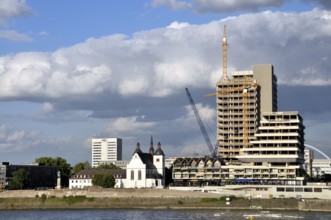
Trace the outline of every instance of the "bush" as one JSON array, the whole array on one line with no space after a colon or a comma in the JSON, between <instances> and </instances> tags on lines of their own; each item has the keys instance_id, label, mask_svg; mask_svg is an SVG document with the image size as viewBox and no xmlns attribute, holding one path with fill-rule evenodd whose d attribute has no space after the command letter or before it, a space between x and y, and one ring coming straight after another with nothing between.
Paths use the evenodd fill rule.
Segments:
<instances>
[{"instance_id":1,"label":"bush","mask_svg":"<svg viewBox=\"0 0 331 220\"><path fill-rule=\"evenodd\" d=\"M41 198L41 202L44 203L45 202L47 198L46 194L42 194Z\"/></svg>"},{"instance_id":2,"label":"bush","mask_svg":"<svg viewBox=\"0 0 331 220\"><path fill-rule=\"evenodd\" d=\"M68 205L72 204L85 201L87 198L86 196L71 196L65 197L67 196L63 196L63 200L68 204L70 204Z\"/></svg>"}]
</instances>

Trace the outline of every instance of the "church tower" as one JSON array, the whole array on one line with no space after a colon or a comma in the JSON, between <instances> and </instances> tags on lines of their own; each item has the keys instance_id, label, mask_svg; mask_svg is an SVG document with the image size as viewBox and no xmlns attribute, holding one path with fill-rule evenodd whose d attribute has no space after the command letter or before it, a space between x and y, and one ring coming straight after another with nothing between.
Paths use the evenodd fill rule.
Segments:
<instances>
[{"instance_id":1,"label":"church tower","mask_svg":"<svg viewBox=\"0 0 331 220\"><path fill-rule=\"evenodd\" d=\"M153 158L153 163L157 169L158 173L162 175L164 181L165 171L165 156L163 150L161 148L161 144L162 143L158 142L157 148L154 153Z\"/></svg>"}]
</instances>

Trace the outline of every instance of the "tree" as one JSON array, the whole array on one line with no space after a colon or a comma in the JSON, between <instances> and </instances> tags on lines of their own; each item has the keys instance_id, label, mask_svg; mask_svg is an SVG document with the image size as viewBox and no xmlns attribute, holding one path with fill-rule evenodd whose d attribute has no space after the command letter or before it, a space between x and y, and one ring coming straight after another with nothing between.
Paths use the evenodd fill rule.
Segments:
<instances>
[{"instance_id":1,"label":"tree","mask_svg":"<svg viewBox=\"0 0 331 220\"><path fill-rule=\"evenodd\" d=\"M9 188L12 189L21 189L28 188L28 184L30 179L29 176L29 175L24 169L20 169L12 173L12 178L9 182Z\"/></svg>"},{"instance_id":2,"label":"tree","mask_svg":"<svg viewBox=\"0 0 331 220\"><path fill-rule=\"evenodd\" d=\"M54 166L58 167L58 168L61 173L61 182L63 186L68 186L69 184L69 179L71 172L71 167L69 163L64 159L60 157L53 158L51 157L41 157L34 160L36 161L34 162L43 164L46 166Z\"/></svg>"},{"instance_id":3,"label":"tree","mask_svg":"<svg viewBox=\"0 0 331 220\"><path fill-rule=\"evenodd\" d=\"M115 165L111 163L109 164L100 164L98 167L94 168L99 170L100 169L122 169L120 168Z\"/></svg>"},{"instance_id":4,"label":"tree","mask_svg":"<svg viewBox=\"0 0 331 220\"><path fill-rule=\"evenodd\" d=\"M91 167L88 161L84 161L86 162L82 162L78 163L73 167L71 171L71 175L73 175L79 172L79 171L87 169L91 169Z\"/></svg>"},{"instance_id":5,"label":"tree","mask_svg":"<svg viewBox=\"0 0 331 220\"><path fill-rule=\"evenodd\" d=\"M103 174L95 174L92 180L92 184L95 186L98 186L104 188L113 188L115 184L115 180L113 176L111 174L107 173Z\"/></svg>"}]
</instances>

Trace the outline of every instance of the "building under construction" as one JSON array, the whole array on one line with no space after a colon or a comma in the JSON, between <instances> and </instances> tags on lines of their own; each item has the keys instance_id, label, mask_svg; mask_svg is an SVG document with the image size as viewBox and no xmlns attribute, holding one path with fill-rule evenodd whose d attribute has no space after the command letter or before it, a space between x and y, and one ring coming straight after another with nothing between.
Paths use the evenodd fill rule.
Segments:
<instances>
[{"instance_id":1,"label":"building under construction","mask_svg":"<svg viewBox=\"0 0 331 220\"><path fill-rule=\"evenodd\" d=\"M222 44L223 52L223 73L220 80L216 84L216 92L206 96L209 97L216 97L217 119L217 156L223 159L225 163L219 171L220 173L219 177L224 181L231 181L235 183L273 184L290 185L304 185L304 179L303 167L304 161L304 130L303 121L298 112L277 112L277 78L274 72L273 66L269 64L259 65L253 65L253 69L248 71L237 71L227 75L227 46L226 29L224 26L224 31ZM184 168L184 173L179 172L179 163L175 163L177 166L173 175L174 181L187 178L193 183L197 177ZM204 177L199 176L199 181L204 180Z\"/></svg>"},{"instance_id":2,"label":"building under construction","mask_svg":"<svg viewBox=\"0 0 331 220\"><path fill-rule=\"evenodd\" d=\"M298 112L277 112L277 78L274 73L274 69L272 65L253 65L253 70L232 72L228 77L226 68L227 66L227 45L226 30L224 27L223 46L223 74L221 80L216 83L216 93L207 95L208 96L216 96L217 120L217 135L218 155L224 159L229 169L229 179L241 179L242 182L248 182L252 180L263 183L303 185L303 179L302 167L304 163L304 130L303 121Z\"/></svg>"}]
</instances>

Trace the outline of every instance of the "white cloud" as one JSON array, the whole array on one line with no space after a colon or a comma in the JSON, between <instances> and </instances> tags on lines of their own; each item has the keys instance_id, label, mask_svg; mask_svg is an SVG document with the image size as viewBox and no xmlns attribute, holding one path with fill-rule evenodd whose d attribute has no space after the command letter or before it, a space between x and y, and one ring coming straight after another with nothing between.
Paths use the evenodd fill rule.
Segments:
<instances>
[{"instance_id":1,"label":"white cloud","mask_svg":"<svg viewBox=\"0 0 331 220\"><path fill-rule=\"evenodd\" d=\"M172 9L178 10L179 9L187 9L191 7L191 3L185 2L187 1L171 0L153 0L152 2L152 6L156 7L161 6L166 6Z\"/></svg>"},{"instance_id":2,"label":"white cloud","mask_svg":"<svg viewBox=\"0 0 331 220\"><path fill-rule=\"evenodd\" d=\"M12 151L19 151L23 149L26 149L30 147L35 146L36 142L36 140L40 137L40 133L37 131L17 130L10 126L2 124L1 126L0 124L0 150L5 152Z\"/></svg>"},{"instance_id":3,"label":"white cloud","mask_svg":"<svg viewBox=\"0 0 331 220\"><path fill-rule=\"evenodd\" d=\"M157 123L153 122L145 122L137 120L140 118L136 117L128 117L126 118L118 118L111 122L110 123L108 128L109 132L114 133L132 131L138 131L143 132L147 129L149 129L153 127Z\"/></svg>"},{"instance_id":4,"label":"white cloud","mask_svg":"<svg viewBox=\"0 0 331 220\"><path fill-rule=\"evenodd\" d=\"M218 13L225 12L246 11L257 11L266 7L280 7L284 2L284 0L244 0L246 1L238 0L194 0L194 5L197 11L202 12L220 12Z\"/></svg>"},{"instance_id":5,"label":"white cloud","mask_svg":"<svg viewBox=\"0 0 331 220\"><path fill-rule=\"evenodd\" d=\"M0 38L1 38L14 41L29 42L33 41L32 40L28 35L19 33L13 30L0 30Z\"/></svg>"},{"instance_id":6,"label":"white cloud","mask_svg":"<svg viewBox=\"0 0 331 220\"><path fill-rule=\"evenodd\" d=\"M26 5L26 1L24 0L0 0L0 22L4 20L3 19L13 18L14 17L28 15L32 13L32 10Z\"/></svg>"},{"instance_id":7,"label":"white cloud","mask_svg":"<svg viewBox=\"0 0 331 220\"><path fill-rule=\"evenodd\" d=\"M112 35L98 39L91 38L82 43L50 53L34 52L26 52L0 57L0 97L13 100L35 98L44 99L69 97L78 95L88 97L108 94L112 94L112 99L123 96L165 97L176 93L186 87L203 88L214 88L216 79L221 77L221 48L220 41L224 23L228 25L228 63L229 71L234 70L250 69L252 64L267 63L273 64L280 83L302 85L330 85L329 69L331 68L329 60L331 26L331 12L316 9L311 11L301 13L265 12L254 14L246 14L201 25L192 25L185 23L174 23L167 27L133 34L132 39L122 35Z\"/></svg>"}]
</instances>

